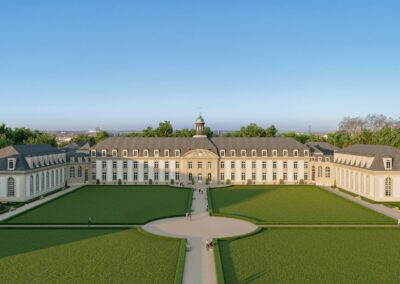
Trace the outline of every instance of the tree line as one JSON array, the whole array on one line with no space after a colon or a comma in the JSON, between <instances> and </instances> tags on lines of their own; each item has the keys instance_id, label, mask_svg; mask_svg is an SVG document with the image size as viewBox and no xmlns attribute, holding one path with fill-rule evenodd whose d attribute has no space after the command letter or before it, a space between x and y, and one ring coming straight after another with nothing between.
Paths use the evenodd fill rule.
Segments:
<instances>
[{"instance_id":1,"label":"tree line","mask_svg":"<svg viewBox=\"0 0 400 284\"><path fill-rule=\"evenodd\" d=\"M338 131L327 133L327 135L321 136L310 133L297 133L292 131L286 132L279 132L275 125L264 128L254 123L249 124L241 127L236 131L232 131L221 134L216 134L208 127L204 127L204 134L208 137L222 136L227 137L291 137L302 143L313 142L326 142L341 148L356 144L375 144L388 145L400 148L400 120L395 120L382 115L378 115L372 114L365 117L346 117L340 122ZM11 129L4 124L0 124L0 148L15 144L48 144L52 146L57 146L57 142L54 136L48 134L37 130L33 131L27 128L19 128ZM192 137L196 134L196 130L192 128L174 129L170 121L163 121L155 128L150 126L140 131L135 131L127 134L126 137ZM98 143L111 135L105 131L100 131L93 137L86 134L78 134L71 142L93 142Z\"/></svg>"},{"instance_id":2,"label":"tree line","mask_svg":"<svg viewBox=\"0 0 400 284\"><path fill-rule=\"evenodd\" d=\"M37 130L32 131L28 128L15 128L13 129L8 127L4 124L0 124L0 148L15 144L48 144L52 146L57 146L57 142L54 136L48 134Z\"/></svg>"}]
</instances>

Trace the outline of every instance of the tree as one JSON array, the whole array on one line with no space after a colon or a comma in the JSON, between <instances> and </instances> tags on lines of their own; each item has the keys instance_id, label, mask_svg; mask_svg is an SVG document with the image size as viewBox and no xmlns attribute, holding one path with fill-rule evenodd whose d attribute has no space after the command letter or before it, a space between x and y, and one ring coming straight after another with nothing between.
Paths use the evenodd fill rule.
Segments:
<instances>
[{"instance_id":1,"label":"tree","mask_svg":"<svg viewBox=\"0 0 400 284\"><path fill-rule=\"evenodd\" d=\"M241 127L240 129L240 133L241 131L243 137L265 137L266 135L266 131L261 127L254 123L251 123L245 127Z\"/></svg>"},{"instance_id":2,"label":"tree","mask_svg":"<svg viewBox=\"0 0 400 284\"><path fill-rule=\"evenodd\" d=\"M9 138L5 135L7 134L0 134L0 148L3 148L13 144L13 141Z\"/></svg>"},{"instance_id":3,"label":"tree","mask_svg":"<svg viewBox=\"0 0 400 284\"><path fill-rule=\"evenodd\" d=\"M175 137L192 137L196 134L196 130L194 129L182 128L184 129L176 130L175 133Z\"/></svg>"},{"instance_id":4,"label":"tree","mask_svg":"<svg viewBox=\"0 0 400 284\"><path fill-rule=\"evenodd\" d=\"M213 132L210 127L204 127L203 133L205 133L203 134L210 138L211 137L213 136Z\"/></svg>"},{"instance_id":5,"label":"tree","mask_svg":"<svg viewBox=\"0 0 400 284\"><path fill-rule=\"evenodd\" d=\"M276 125L272 125L264 131L266 131L266 136L269 137L275 137L278 131L276 127L274 126Z\"/></svg>"},{"instance_id":6,"label":"tree","mask_svg":"<svg viewBox=\"0 0 400 284\"><path fill-rule=\"evenodd\" d=\"M29 138L24 141L24 144L47 144L51 146L55 147L57 146L57 142L55 136L51 135L46 134L48 133L43 133L39 131L35 130Z\"/></svg>"},{"instance_id":7,"label":"tree","mask_svg":"<svg viewBox=\"0 0 400 284\"><path fill-rule=\"evenodd\" d=\"M360 133L366 126L367 125L365 120L363 118L359 117L355 117L353 118L349 117L345 117L339 124L339 131L346 132L347 132L353 135L354 134Z\"/></svg>"},{"instance_id":8,"label":"tree","mask_svg":"<svg viewBox=\"0 0 400 284\"><path fill-rule=\"evenodd\" d=\"M101 131L97 132L97 133L94 139L96 143L97 144L107 138L111 136L110 135L108 132L104 131Z\"/></svg>"},{"instance_id":9,"label":"tree","mask_svg":"<svg viewBox=\"0 0 400 284\"><path fill-rule=\"evenodd\" d=\"M174 133L172 125L171 125L170 121L163 121L165 122L160 122L158 127L156 128L155 132L157 137L172 137Z\"/></svg>"},{"instance_id":10,"label":"tree","mask_svg":"<svg viewBox=\"0 0 400 284\"><path fill-rule=\"evenodd\" d=\"M79 134L73 138L71 142L95 142L95 138L88 135L84 133L80 133L82 134Z\"/></svg>"},{"instance_id":11,"label":"tree","mask_svg":"<svg viewBox=\"0 0 400 284\"><path fill-rule=\"evenodd\" d=\"M142 137L155 137L156 135L156 134L153 128L149 126L147 128L143 130L142 135Z\"/></svg>"}]
</instances>

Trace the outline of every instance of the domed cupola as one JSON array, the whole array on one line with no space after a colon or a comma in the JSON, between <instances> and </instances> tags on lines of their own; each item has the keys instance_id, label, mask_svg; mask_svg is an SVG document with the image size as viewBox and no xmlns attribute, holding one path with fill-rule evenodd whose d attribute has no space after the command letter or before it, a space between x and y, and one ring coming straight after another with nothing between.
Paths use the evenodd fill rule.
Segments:
<instances>
[{"instance_id":1,"label":"domed cupola","mask_svg":"<svg viewBox=\"0 0 400 284\"><path fill-rule=\"evenodd\" d=\"M204 135L204 128L205 122L200 113L195 122L196 130L196 136L195 134L194 138L204 138L208 136Z\"/></svg>"}]
</instances>

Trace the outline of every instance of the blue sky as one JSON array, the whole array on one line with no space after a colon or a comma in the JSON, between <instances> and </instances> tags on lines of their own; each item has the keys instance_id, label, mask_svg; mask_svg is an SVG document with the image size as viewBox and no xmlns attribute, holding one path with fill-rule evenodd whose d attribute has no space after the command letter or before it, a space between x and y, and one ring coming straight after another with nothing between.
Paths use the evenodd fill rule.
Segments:
<instances>
[{"instance_id":1,"label":"blue sky","mask_svg":"<svg viewBox=\"0 0 400 284\"><path fill-rule=\"evenodd\" d=\"M400 1L344 1L251 0L153 1L73 1L9 0L0 2L0 121L12 126L25 126L42 129L89 129L98 126L104 129L141 129L148 125L155 125L162 120L169 120L177 127L190 127L198 111L202 112L209 126L216 129L233 129L253 121L263 126L274 123L281 129L305 130L310 124L314 130L333 130L344 116L355 116L378 112L398 119L400 102Z\"/></svg>"}]
</instances>

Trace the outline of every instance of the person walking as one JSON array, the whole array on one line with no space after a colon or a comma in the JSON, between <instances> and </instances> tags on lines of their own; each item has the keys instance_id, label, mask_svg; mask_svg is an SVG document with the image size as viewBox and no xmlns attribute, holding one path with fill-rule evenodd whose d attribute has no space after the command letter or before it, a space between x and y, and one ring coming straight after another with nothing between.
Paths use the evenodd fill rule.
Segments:
<instances>
[{"instance_id":1,"label":"person walking","mask_svg":"<svg viewBox=\"0 0 400 284\"><path fill-rule=\"evenodd\" d=\"M90 226L92 222L91 217L89 217L88 220L88 228Z\"/></svg>"},{"instance_id":2,"label":"person walking","mask_svg":"<svg viewBox=\"0 0 400 284\"><path fill-rule=\"evenodd\" d=\"M189 218L189 212L186 212L186 220L190 219Z\"/></svg>"}]
</instances>

